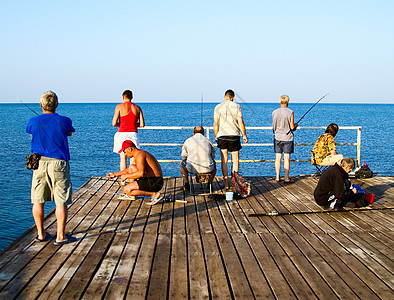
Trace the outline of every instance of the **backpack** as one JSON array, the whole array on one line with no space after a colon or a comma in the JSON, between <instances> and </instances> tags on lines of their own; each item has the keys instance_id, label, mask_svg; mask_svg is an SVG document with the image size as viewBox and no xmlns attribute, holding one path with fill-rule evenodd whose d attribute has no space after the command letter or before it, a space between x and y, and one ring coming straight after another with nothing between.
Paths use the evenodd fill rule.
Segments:
<instances>
[{"instance_id":1,"label":"backpack","mask_svg":"<svg viewBox=\"0 0 394 300\"><path fill-rule=\"evenodd\" d=\"M366 163L362 163L364 164L355 172L355 177L358 178L371 178L373 175L373 171L371 170L370 169Z\"/></svg>"}]
</instances>

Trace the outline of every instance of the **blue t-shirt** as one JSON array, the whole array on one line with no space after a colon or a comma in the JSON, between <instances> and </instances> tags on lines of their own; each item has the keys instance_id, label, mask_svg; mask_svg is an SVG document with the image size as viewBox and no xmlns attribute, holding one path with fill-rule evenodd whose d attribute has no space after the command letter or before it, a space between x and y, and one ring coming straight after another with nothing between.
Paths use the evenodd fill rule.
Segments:
<instances>
[{"instance_id":1,"label":"blue t-shirt","mask_svg":"<svg viewBox=\"0 0 394 300\"><path fill-rule=\"evenodd\" d=\"M34 153L38 153L43 156L51 158L66 160L70 160L68 141L68 132L75 132L70 118L53 113L48 114L43 114L29 119L26 129L26 132L32 135L31 150Z\"/></svg>"}]
</instances>

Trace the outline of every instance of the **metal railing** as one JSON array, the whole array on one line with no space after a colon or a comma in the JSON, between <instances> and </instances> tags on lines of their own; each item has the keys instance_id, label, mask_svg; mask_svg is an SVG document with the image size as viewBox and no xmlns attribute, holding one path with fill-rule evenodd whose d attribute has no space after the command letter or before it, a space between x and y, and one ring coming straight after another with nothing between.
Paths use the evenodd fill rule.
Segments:
<instances>
[{"instance_id":1,"label":"metal railing","mask_svg":"<svg viewBox=\"0 0 394 300\"><path fill-rule=\"evenodd\" d=\"M357 141L348 143L336 143L336 145L349 145L357 147L357 167L361 166L360 165L361 159L361 126L343 126L338 129L345 130L357 130ZM145 126L147 127L139 128L139 130L188 130L192 132L194 127L186 126ZM182 146L184 143L140 143L141 146L163 146L167 147ZM268 146L272 147L274 143L249 143L245 144L242 144L242 146L251 147L268 147ZM240 162L273 162L276 160L249 159L241 159ZM272 132L272 127L246 127L246 131L253 130L271 130ZM307 130L326 129L326 127L298 127L296 131L303 130ZM204 127L207 138L211 138L210 137L211 130L213 136L213 127ZM294 146L313 146L315 143L295 143ZM160 162L180 162L180 159L175 160L169 159L157 160ZM290 160L296 162L310 162L310 159L299 159L297 160ZM216 144L213 145L217 146Z\"/></svg>"}]
</instances>

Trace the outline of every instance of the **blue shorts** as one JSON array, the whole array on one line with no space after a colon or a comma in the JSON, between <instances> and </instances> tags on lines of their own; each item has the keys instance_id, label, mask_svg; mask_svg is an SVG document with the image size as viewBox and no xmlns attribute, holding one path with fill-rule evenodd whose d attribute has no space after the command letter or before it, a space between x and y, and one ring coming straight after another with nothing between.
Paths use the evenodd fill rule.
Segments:
<instances>
[{"instance_id":1,"label":"blue shorts","mask_svg":"<svg viewBox=\"0 0 394 300\"><path fill-rule=\"evenodd\" d=\"M275 139L274 140L274 147L275 153L282 153L289 154L294 153L294 141L279 141Z\"/></svg>"}]
</instances>

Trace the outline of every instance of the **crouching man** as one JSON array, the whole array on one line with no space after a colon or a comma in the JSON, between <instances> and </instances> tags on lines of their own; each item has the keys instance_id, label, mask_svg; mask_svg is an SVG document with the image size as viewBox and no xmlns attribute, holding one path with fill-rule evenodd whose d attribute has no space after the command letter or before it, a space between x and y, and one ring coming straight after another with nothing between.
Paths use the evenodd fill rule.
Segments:
<instances>
[{"instance_id":1,"label":"crouching man","mask_svg":"<svg viewBox=\"0 0 394 300\"><path fill-rule=\"evenodd\" d=\"M108 178L121 177L122 183L129 178L129 183L124 188L124 192L128 195L133 197L138 196L148 196L152 198L152 200L159 199L161 190L163 186L163 177L161 168L159 163L153 155L143 150L137 148L132 141L127 140L122 143L122 147L119 153L124 152L126 156L135 160L135 164L131 164L130 167L122 171L113 173L109 173L105 176Z\"/></svg>"},{"instance_id":2,"label":"crouching man","mask_svg":"<svg viewBox=\"0 0 394 300\"><path fill-rule=\"evenodd\" d=\"M193 136L187 139L184 144L182 148L181 156L182 160L180 166L180 171L182 175L184 183L184 189L188 190L190 187L188 176L189 173L194 174L205 173L209 173L211 177L211 182L215 178L216 172L215 153L215 149L213 145L209 139L204 136L204 128L201 126L196 126L193 131Z\"/></svg>"},{"instance_id":3,"label":"crouching man","mask_svg":"<svg viewBox=\"0 0 394 300\"><path fill-rule=\"evenodd\" d=\"M324 207L326 209L333 209L342 210L344 206L356 207L360 207L368 205L364 194L357 194L357 188L351 188L351 183L349 179L348 173L354 169L355 165L354 159L348 157L341 160L339 164L337 163L330 167L325 171L323 173L314 191L314 198L317 204Z\"/></svg>"}]
</instances>

